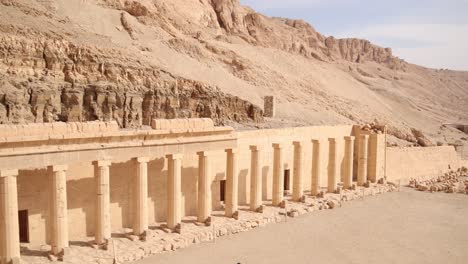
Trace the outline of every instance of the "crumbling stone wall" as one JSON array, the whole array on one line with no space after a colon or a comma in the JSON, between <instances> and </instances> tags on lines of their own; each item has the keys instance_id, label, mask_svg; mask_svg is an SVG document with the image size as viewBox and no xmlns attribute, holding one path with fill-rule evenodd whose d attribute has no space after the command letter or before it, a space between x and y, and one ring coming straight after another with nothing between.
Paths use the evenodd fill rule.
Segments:
<instances>
[{"instance_id":1,"label":"crumbling stone wall","mask_svg":"<svg viewBox=\"0 0 468 264\"><path fill-rule=\"evenodd\" d=\"M387 179L390 181L395 181L401 179L403 183L407 182L409 178L417 178L421 177L425 178L429 177L431 178L436 177L450 170L455 170L462 166L462 162L455 150L453 146L441 146L437 147L417 147L403 148L391 147L387 148Z\"/></svg>"}]
</instances>

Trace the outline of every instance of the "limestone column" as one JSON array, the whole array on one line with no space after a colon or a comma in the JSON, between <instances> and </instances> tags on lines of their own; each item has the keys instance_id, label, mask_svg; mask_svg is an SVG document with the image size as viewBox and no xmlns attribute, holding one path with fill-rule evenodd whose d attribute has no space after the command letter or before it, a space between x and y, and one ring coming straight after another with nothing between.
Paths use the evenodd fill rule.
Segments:
<instances>
[{"instance_id":1,"label":"limestone column","mask_svg":"<svg viewBox=\"0 0 468 264\"><path fill-rule=\"evenodd\" d=\"M255 212L262 204L262 185L260 157L260 150L258 146L250 146L251 153L250 180L250 209Z\"/></svg>"},{"instance_id":2,"label":"limestone column","mask_svg":"<svg viewBox=\"0 0 468 264\"><path fill-rule=\"evenodd\" d=\"M149 157L139 157L133 159L136 169L134 184L134 209L135 209L133 217L133 235L139 236L143 234L148 228L148 182L147 178L148 172L148 167Z\"/></svg>"},{"instance_id":3,"label":"limestone column","mask_svg":"<svg viewBox=\"0 0 468 264\"><path fill-rule=\"evenodd\" d=\"M293 188L292 199L296 201L299 201L303 195L303 185L302 168L303 158L301 142L297 141L295 141L294 143L293 141L294 149L294 158L293 165L294 163L293 174Z\"/></svg>"},{"instance_id":4,"label":"limestone column","mask_svg":"<svg viewBox=\"0 0 468 264\"><path fill-rule=\"evenodd\" d=\"M168 202L167 209L167 222L168 228L173 229L181 222L181 178L182 154L170 154L166 156L168 161L167 188L168 188L167 197Z\"/></svg>"},{"instance_id":5,"label":"limestone column","mask_svg":"<svg viewBox=\"0 0 468 264\"><path fill-rule=\"evenodd\" d=\"M198 204L197 221L204 223L211 214L212 210L212 204L211 206L212 201L211 186L212 178L210 164L210 158L207 151L202 151L197 153L199 158L198 177Z\"/></svg>"},{"instance_id":6,"label":"limestone column","mask_svg":"<svg viewBox=\"0 0 468 264\"><path fill-rule=\"evenodd\" d=\"M328 171L328 189L327 187L328 192L333 193L336 191L337 187L337 155L336 142L335 138L329 138L329 150Z\"/></svg>"},{"instance_id":7,"label":"limestone column","mask_svg":"<svg viewBox=\"0 0 468 264\"><path fill-rule=\"evenodd\" d=\"M50 174L49 178L50 188L49 195L50 213L51 233L51 252L54 256L60 254L65 248L69 246L68 233L68 225L67 202L66 172L68 167L65 165L57 165L53 166L49 166L48 169Z\"/></svg>"},{"instance_id":8,"label":"limestone column","mask_svg":"<svg viewBox=\"0 0 468 264\"><path fill-rule=\"evenodd\" d=\"M238 210L238 174L237 153L237 149L226 149L227 154L226 185L225 209L225 215L228 217L232 217L234 213Z\"/></svg>"},{"instance_id":9,"label":"limestone column","mask_svg":"<svg viewBox=\"0 0 468 264\"><path fill-rule=\"evenodd\" d=\"M273 170L273 193L272 204L275 206L279 206L282 201L283 201L284 197L284 179L283 174L284 168L282 152L283 146L280 144L273 144L274 151Z\"/></svg>"},{"instance_id":10,"label":"limestone column","mask_svg":"<svg viewBox=\"0 0 468 264\"><path fill-rule=\"evenodd\" d=\"M360 141L359 144L358 167L358 178L357 185L360 186L364 185L365 182L367 182L367 164L368 146L368 142L369 136L367 135L361 135Z\"/></svg>"},{"instance_id":11,"label":"limestone column","mask_svg":"<svg viewBox=\"0 0 468 264\"><path fill-rule=\"evenodd\" d=\"M312 140L313 145L312 166L311 191L311 195L314 196L318 195L320 191L320 183L319 185L320 177L320 169L321 171L320 164L320 159L321 161L320 154L320 141L318 140Z\"/></svg>"},{"instance_id":12,"label":"limestone column","mask_svg":"<svg viewBox=\"0 0 468 264\"><path fill-rule=\"evenodd\" d=\"M343 174L344 180L343 179L344 184L343 188L347 189L351 188L352 183L353 179L353 172L354 142L354 137L352 136L348 136L344 137L345 142L344 157L344 170Z\"/></svg>"},{"instance_id":13,"label":"limestone column","mask_svg":"<svg viewBox=\"0 0 468 264\"><path fill-rule=\"evenodd\" d=\"M382 153L383 149L384 150L383 146L385 146L384 135L382 134L372 134L369 136L368 147L368 178L372 183L376 183L378 179L383 178L382 172L384 165L382 164L384 161Z\"/></svg>"},{"instance_id":14,"label":"limestone column","mask_svg":"<svg viewBox=\"0 0 468 264\"><path fill-rule=\"evenodd\" d=\"M18 207L17 184L17 180L18 170L0 170L0 263L10 263L17 260L19 264L20 253L19 230L18 221Z\"/></svg>"},{"instance_id":15,"label":"limestone column","mask_svg":"<svg viewBox=\"0 0 468 264\"><path fill-rule=\"evenodd\" d=\"M105 160L101 161L97 161L93 162L95 169L95 186L96 190L95 213L95 244L100 245L106 243L109 238L111 238L110 205L110 188L109 169L112 162Z\"/></svg>"}]
</instances>

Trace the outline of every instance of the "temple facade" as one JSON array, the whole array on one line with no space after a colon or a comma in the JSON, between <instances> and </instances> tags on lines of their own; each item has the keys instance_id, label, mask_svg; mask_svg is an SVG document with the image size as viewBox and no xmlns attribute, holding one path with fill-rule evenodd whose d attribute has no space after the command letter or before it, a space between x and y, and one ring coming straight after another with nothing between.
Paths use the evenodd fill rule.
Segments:
<instances>
[{"instance_id":1,"label":"temple facade","mask_svg":"<svg viewBox=\"0 0 468 264\"><path fill-rule=\"evenodd\" d=\"M345 188L377 181L386 177L387 153L384 133L373 133L362 131L356 126L324 126L245 131L235 131L230 127L215 127L211 119L175 119L171 120L153 120L151 128L136 130L122 130L113 122L61 123L0 126L0 256L3 264L20 259L20 243L50 245L51 254L60 256L71 241L79 241L92 237L96 245L104 245L114 229L131 228L135 236L142 236L151 224L164 222L170 230L179 228L185 216L196 216L199 222L207 221L213 210L224 210L226 218L238 214L238 205L248 205L253 212L266 203L278 206L290 192L290 199L299 201L303 195L316 195L321 191L335 192L339 185Z\"/></svg>"}]
</instances>

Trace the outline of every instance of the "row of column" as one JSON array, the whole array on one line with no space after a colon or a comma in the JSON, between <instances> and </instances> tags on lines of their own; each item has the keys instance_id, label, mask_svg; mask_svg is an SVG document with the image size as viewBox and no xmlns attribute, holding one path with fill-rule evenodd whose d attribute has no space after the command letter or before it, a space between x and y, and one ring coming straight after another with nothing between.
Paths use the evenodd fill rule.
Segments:
<instances>
[{"instance_id":1,"label":"row of column","mask_svg":"<svg viewBox=\"0 0 468 264\"><path fill-rule=\"evenodd\" d=\"M0 263L8 263L20 257L18 215L17 186L16 180L19 170L0 170ZM51 228L51 254L59 255L69 244L68 231L66 173L67 165L48 166L50 188L49 195L49 205ZM106 243L111 236L110 193L110 171L111 161L107 160L93 161L95 178L95 243L99 245ZM136 167L134 187L134 198L133 233L138 236L143 234L148 228L148 163L150 159L146 157L133 158ZM167 195L167 228L174 229L181 221L182 216L181 209L181 176L182 154L171 154L166 156L168 162L167 185L168 190ZM198 188L198 221L203 222L211 215L211 175L210 166L211 152L198 152L199 159ZM227 149L226 182L226 216L231 217L237 211L238 197L237 153L237 149Z\"/></svg>"},{"instance_id":2,"label":"row of column","mask_svg":"<svg viewBox=\"0 0 468 264\"><path fill-rule=\"evenodd\" d=\"M17 193L16 178L18 174L18 170L1 170L0 178L0 256L10 261L15 258L19 258L18 217ZM51 225L51 245L53 254L59 254L68 244L67 196L66 185L66 176L67 166L49 166L50 184L49 200ZM95 244L103 244L111 237L109 169L112 161L103 160L93 162L95 167L96 199L96 214ZM147 179L149 158L145 157L133 158L136 165L136 176L134 188L135 197L133 231L134 235L142 235L148 228L148 183ZM167 224L168 228L173 229L181 222L181 176L182 154L171 154L166 156L168 162L167 189ZM198 186L198 207L197 220L204 223L211 214L211 187L210 152L198 152L199 161ZM226 190L225 213L227 217L231 217L238 209L238 178L237 149L228 149L226 157ZM251 161L250 208L255 212L262 204L262 187L260 155L260 146L251 146ZM277 206L284 200L283 193L283 144L273 144L273 205ZM297 201L303 196L303 177L302 173L303 155L303 147L300 141L294 141L293 191L292 198ZM321 142L313 139L312 146L311 195L317 195L320 190L319 180L320 178ZM336 142L334 138L329 138L328 192L335 192L337 184L337 155ZM344 188L350 188L352 183L354 137L345 137L344 175ZM363 135L360 139L358 170L358 185L364 184L367 180L367 147L368 135Z\"/></svg>"},{"instance_id":3,"label":"row of column","mask_svg":"<svg viewBox=\"0 0 468 264\"><path fill-rule=\"evenodd\" d=\"M283 158L283 144L275 143L273 146L273 191L272 204L278 206L283 200L283 180L284 163ZM303 154L301 142L293 141L294 149L293 188L292 199L298 201L303 195L303 179L302 174ZM344 139L344 167L342 172L344 188L348 189L352 186L353 176L354 136L346 136ZM312 196L316 196L320 191L320 186L319 182L321 169L321 144L319 140L312 140L312 158L311 181L310 191ZM328 176L327 192L335 192L337 188L337 172L339 163L337 159L337 144L335 138L329 138ZM361 186L367 181L367 163L368 135L362 135L360 139L358 170L358 185ZM252 153L252 162L257 159L258 153ZM256 170L252 170L251 177L257 177ZM257 187L250 189L255 190L260 189ZM252 184L257 183L253 179ZM259 195L254 193L254 197Z\"/></svg>"}]
</instances>

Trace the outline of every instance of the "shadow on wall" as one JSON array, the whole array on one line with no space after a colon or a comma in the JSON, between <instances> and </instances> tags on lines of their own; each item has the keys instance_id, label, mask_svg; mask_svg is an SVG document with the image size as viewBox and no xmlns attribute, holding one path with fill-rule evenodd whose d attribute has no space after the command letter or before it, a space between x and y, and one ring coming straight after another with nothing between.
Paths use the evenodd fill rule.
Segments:
<instances>
[{"instance_id":1,"label":"shadow on wall","mask_svg":"<svg viewBox=\"0 0 468 264\"><path fill-rule=\"evenodd\" d=\"M49 187L48 183L49 181L47 169L26 170L19 170L19 174L17 179L18 189L18 210L28 210L29 226L29 236L30 242L37 244L50 243L50 222L48 205Z\"/></svg>"},{"instance_id":2,"label":"shadow on wall","mask_svg":"<svg viewBox=\"0 0 468 264\"><path fill-rule=\"evenodd\" d=\"M262 200L264 201L268 201L269 197L268 198L269 190L271 190L269 183L269 173L270 167L268 166L264 166L262 169Z\"/></svg>"},{"instance_id":3,"label":"shadow on wall","mask_svg":"<svg viewBox=\"0 0 468 264\"><path fill-rule=\"evenodd\" d=\"M121 227L128 228L132 228L132 221L131 216L133 213L132 208L134 207L132 203L135 170L136 170L134 162L130 160L122 163L113 163L110 168L110 190L111 216L111 221L112 229L121 228ZM120 210L115 210L115 205L117 205Z\"/></svg>"},{"instance_id":4,"label":"shadow on wall","mask_svg":"<svg viewBox=\"0 0 468 264\"><path fill-rule=\"evenodd\" d=\"M243 169L245 170L240 170L238 180L239 187L238 192L238 199L239 205L247 205L249 202L248 191L249 193L250 184L248 181L248 174L249 170L247 169Z\"/></svg>"},{"instance_id":5,"label":"shadow on wall","mask_svg":"<svg viewBox=\"0 0 468 264\"><path fill-rule=\"evenodd\" d=\"M68 216L69 226L73 223L82 223L81 214L72 211L77 209L82 211L84 215L85 227L85 231L87 236L93 236L95 231L95 195L94 178L84 178L76 180L67 180L67 195ZM70 234L70 238L74 238L79 235L80 231L76 234ZM74 217L78 218L75 221ZM77 225L78 228L81 225Z\"/></svg>"},{"instance_id":6,"label":"shadow on wall","mask_svg":"<svg viewBox=\"0 0 468 264\"><path fill-rule=\"evenodd\" d=\"M148 162L148 195L150 200L148 205L149 217L149 223L151 224L157 222L163 222L167 221L167 209L168 205L167 194L168 196L167 187L167 182L168 172L164 162L166 162L165 158L159 158ZM181 205L183 209L182 215L196 215L197 203L197 189L198 179L197 177L198 169L193 167L182 167L181 172L181 192L182 198Z\"/></svg>"},{"instance_id":7,"label":"shadow on wall","mask_svg":"<svg viewBox=\"0 0 468 264\"><path fill-rule=\"evenodd\" d=\"M166 221L167 209L167 170L164 170L165 162L165 158L160 158L153 160L148 163L148 195L150 200L148 209L151 215L151 205L154 211L153 216L150 215L150 219L154 219L154 221L149 221L149 223L156 222L161 222Z\"/></svg>"},{"instance_id":8,"label":"shadow on wall","mask_svg":"<svg viewBox=\"0 0 468 264\"><path fill-rule=\"evenodd\" d=\"M343 154L343 158L339 160L340 164L340 180L337 182L344 182L344 180L345 174L344 176L345 168L345 157ZM344 144L343 147L344 149Z\"/></svg>"},{"instance_id":9,"label":"shadow on wall","mask_svg":"<svg viewBox=\"0 0 468 264\"><path fill-rule=\"evenodd\" d=\"M189 167L185 168L183 167L181 171L182 175L181 179L182 205L182 217L189 215L197 215L197 200L198 172L198 168L193 167ZM167 203L167 197L166 199L166 205Z\"/></svg>"}]
</instances>

